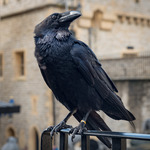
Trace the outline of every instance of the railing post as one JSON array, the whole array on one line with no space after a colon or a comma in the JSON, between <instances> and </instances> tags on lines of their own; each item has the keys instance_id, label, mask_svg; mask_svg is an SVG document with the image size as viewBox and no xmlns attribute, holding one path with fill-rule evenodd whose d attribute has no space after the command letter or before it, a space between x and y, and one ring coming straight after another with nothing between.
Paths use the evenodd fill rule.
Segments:
<instances>
[{"instance_id":1,"label":"railing post","mask_svg":"<svg viewBox=\"0 0 150 150\"><path fill-rule=\"evenodd\" d=\"M126 139L116 138L112 138L112 150L126 150Z\"/></svg>"},{"instance_id":2,"label":"railing post","mask_svg":"<svg viewBox=\"0 0 150 150\"><path fill-rule=\"evenodd\" d=\"M60 132L60 141L59 150L68 150L68 134L66 133Z\"/></svg>"},{"instance_id":3,"label":"railing post","mask_svg":"<svg viewBox=\"0 0 150 150\"><path fill-rule=\"evenodd\" d=\"M81 150L90 150L90 137L86 135L81 135Z\"/></svg>"},{"instance_id":4,"label":"railing post","mask_svg":"<svg viewBox=\"0 0 150 150\"><path fill-rule=\"evenodd\" d=\"M43 131L42 135L41 136L41 150L52 150L52 138L50 137L50 133L46 131Z\"/></svg>"}]
</instances>

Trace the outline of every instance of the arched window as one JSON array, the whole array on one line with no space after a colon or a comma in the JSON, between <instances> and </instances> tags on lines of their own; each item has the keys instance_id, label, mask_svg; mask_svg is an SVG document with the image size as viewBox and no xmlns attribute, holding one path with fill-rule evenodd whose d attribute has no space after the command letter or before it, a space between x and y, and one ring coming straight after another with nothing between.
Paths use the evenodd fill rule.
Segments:
<instances>
[{"instance_id":1,"label":"arched window","mask_svg":"<svg viewBox=\"0 0 150 150\"><path fill-rule=\"evenodd\" d=\"M100 10L96 10L94 13L92 20L92 27L97 28L101 27L100 26L100 24L102 17L103 14L102 13Z\"/></svg>"},{"instance_id":2,"label":"arched window","mask_svg":"<svg viewBox=\"0 0 150 150\"><path fill-rule=\"evenodd\" d=\"M39 135L37 130L34 126L31 130L30 137L30 148L28 149L33 150L39 150Z\"/></svg>"},{"instance_id":3,"label":"arched window","mask_svg":"<svg viewBox=\"0 0 150 150\"><path fill-rule=\"evenodd\" d=\"M13 128L11 127L9 127L6 132L6 134L7 138L11 136L14 136L15 138L15 132Z\"/></svg>"}]
</instances>

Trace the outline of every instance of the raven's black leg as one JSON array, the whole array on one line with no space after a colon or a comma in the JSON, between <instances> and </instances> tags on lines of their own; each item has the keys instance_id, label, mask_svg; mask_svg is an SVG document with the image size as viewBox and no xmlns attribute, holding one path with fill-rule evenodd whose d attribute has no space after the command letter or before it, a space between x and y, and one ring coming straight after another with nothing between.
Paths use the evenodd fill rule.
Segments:
<instances>
[{"instance_id":1,"label":"raven's black leg","mask_svg":"<svg viewBox=\"0 0 150 150\"><path fill-rule=\"evenodd\" d=\"M87 119L91 111L91 110L86 113L86 114L80 122L78 126L74 128L71 129L70 133L73 132L72 135L71 140L72 138L72 142L75 137L75 134L79 132L79 133L83 134L82 133L88 129L85 127Z\"/></svg>"},{"instance_id":2,"label":"raven's black leg","mask_svg":"<svg viewBox=\"0 0 150 150\"><path fill-rule=\"evenodd\" d=\"M50 134L51 138L54 134L54 132L57 132L61 129L66 128L70 128L71 127L72 129L72 126L66 124L66 123L71 116L75 113L76 113L77 109L74 110L69 112L69 114L65 117L63 121L62 121L58 124L55 126L50 127L46 130L50 130L51 131Z\"/></svg>"}]
</instances>

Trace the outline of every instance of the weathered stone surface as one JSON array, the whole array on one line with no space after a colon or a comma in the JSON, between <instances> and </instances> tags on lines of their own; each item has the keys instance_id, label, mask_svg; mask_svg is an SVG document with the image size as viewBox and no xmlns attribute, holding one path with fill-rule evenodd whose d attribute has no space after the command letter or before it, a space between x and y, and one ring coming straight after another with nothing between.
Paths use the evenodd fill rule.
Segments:
<instances>
[{"instance_id":1,"label":"weathered stone surface","mask_svg":"<svg viewBox=\"0 0 150 150\"><path fill-rule=\"evenodd\" d=\"M103 67L109 75L113 80L150 80L150 56L146 56L148 57L135 57L131 58L131 57L128 58L112 59L101 60Z\"/></svg>"}]
</instances>

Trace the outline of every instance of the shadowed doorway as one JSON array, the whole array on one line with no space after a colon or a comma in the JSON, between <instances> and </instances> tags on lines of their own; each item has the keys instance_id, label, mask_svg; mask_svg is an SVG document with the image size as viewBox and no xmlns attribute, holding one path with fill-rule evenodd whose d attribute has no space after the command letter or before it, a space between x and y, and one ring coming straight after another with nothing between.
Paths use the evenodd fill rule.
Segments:
<instances>
[{"instance_id":1,"label":"shadowed doorway","mask_svg":"<svg viewBox=\"0 0 150 150\"><path fill-rule=\"evenodd\" d=\"M39 135L37 130L34 126L31 131L30 142L30 150L39 150Z\"/></svg>"}]
</instances>

